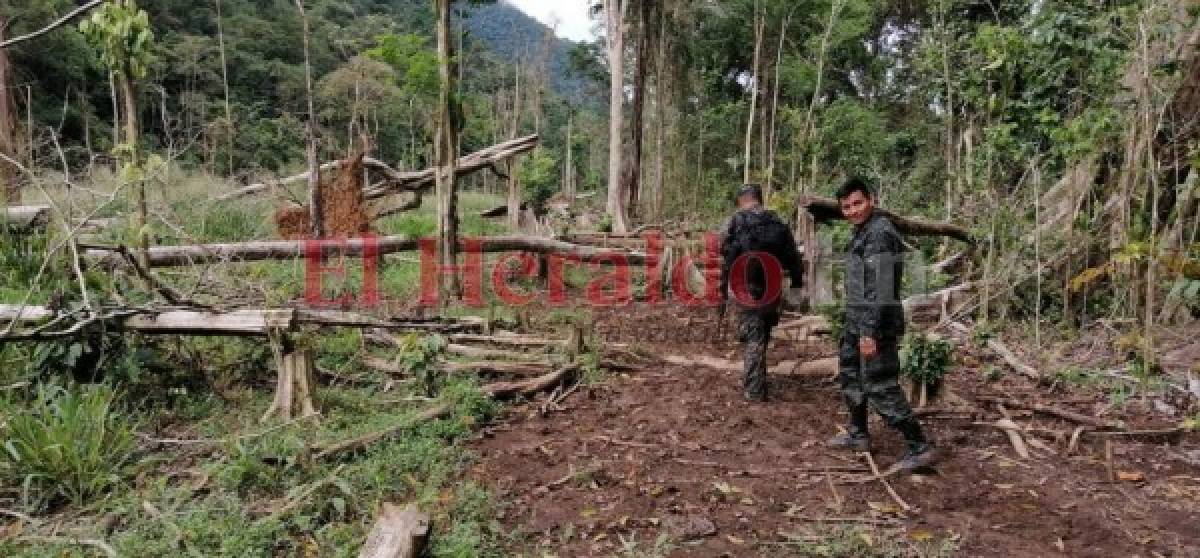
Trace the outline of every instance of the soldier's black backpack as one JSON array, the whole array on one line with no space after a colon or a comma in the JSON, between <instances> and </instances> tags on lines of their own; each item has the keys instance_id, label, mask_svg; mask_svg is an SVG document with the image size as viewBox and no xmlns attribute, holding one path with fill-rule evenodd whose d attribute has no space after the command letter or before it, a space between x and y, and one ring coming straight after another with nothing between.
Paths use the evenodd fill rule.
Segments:
<instances>
[{"instance_id":1,"label":"soldier's black backpack","mask_svg":"<svg viewBox=\"0 0 1200 558\"><path fill-rule=\"evenodd\" d=\"M735 213L730 229L726 256L729 264L745 253L764 252L783 258L791 243L791 232L787 225L772 212L766 211L743 210Z\"/></svg>"},{"instance_id":2,"label":"soldier's black backpack","mask_svg":"<svg viewBox=\"0 0 1200 558\"><path fill-rule=\"evenodd\" d=\"M724 269L731 270L737 259L745 254L756 252L767 253L775 257L785 273L789 271L788 266L795 254L788 254L789 250L794 250L794 244L789 227L772 212L763 210L745 210L736 212L733 217L723 251ZM758 260L750 260L745 277L751 294L757 299L765 293L766 281L764 268Z\"/></svg>"}]
</instances>

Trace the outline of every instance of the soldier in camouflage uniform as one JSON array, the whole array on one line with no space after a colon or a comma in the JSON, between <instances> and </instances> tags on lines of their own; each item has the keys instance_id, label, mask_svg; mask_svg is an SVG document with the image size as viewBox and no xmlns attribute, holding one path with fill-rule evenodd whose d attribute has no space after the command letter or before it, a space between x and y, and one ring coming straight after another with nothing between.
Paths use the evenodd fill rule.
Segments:
<instances>
[{"instance_id":1,"label":"soldier in camouflage uniform","mask_svg":"<svg viewBox=\"0 0 1200 558\"><path fill-rule=\"evenodd\" d=\"M867 428L868 405L876 411L889 426L899 431L907 441L908 451L896 468L907 472L934 465L936 455L899 384L898 378L900 367L898 344L905 331L905 318L900 296L903 270L902 259L904 247L898 232L890 220L874 210L874 198L867 184L859 179L851 179L839 191L837 196L844 215L854 226L854 234L847 247L845 286L846 303L845 326L839 349L840 385L851 415L848 432L829 441L829 447L869 452L870 446Z\"/></svg>"},{"instance_id":2,"label":"soldier in camouflage uniform","mask_svg":"<svg viewBox=\"0 0 1200 558\"><path fill-rule=\"evenodd\" d=\"M725 305L731 290L730 280L739 259L752 252L765 252L779 264L774 269L788 272L792 279L792 289L802 286L803 274L797 247L791 231L778 217L763 206L761 187L747 184L739 190L737 198L738 210L721 228L722 263L720 281L720 291ZM754 258L749 258L745 263L745 273L734 279L733 289L738 308L737 338L744 344L743 394L748 401L765 402L768 394L767 366L766 355L772 329L778 324L782 300L782 291L769 293L767 269Z\"/></svg>"}]
</instances>

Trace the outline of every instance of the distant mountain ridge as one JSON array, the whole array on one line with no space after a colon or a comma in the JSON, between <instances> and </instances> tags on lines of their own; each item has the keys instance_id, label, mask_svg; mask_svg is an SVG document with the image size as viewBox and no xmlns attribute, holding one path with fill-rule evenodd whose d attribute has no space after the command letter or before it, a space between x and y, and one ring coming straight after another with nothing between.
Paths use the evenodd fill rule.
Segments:
<instances>
[{"instance_id":1,"label":"distant mountain ridge","mask_svg":"<svg viewBox=\"0 0 1200 558\"><path fill-rule=\"evenodd\" d=\"M494 3L471 7L465 20L467 29L475 39L487 46L497 55L511 62L520 59L523 65L541 63L547 35L553 32L550 28L505 0ZM577 43L555 36L549 42L551 52L548 61L551 87L554 92L568 99L574 104L590 104L598 101L590 96L588 84L584 78L572 76L569 67L569 52Z\"/></svg>"}]
</instances>

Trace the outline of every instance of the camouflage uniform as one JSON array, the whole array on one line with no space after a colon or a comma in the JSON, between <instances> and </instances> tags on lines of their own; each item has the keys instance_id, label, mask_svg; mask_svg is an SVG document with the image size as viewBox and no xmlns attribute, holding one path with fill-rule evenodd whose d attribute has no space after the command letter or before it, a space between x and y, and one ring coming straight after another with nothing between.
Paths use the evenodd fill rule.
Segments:
<instances>
[{"instance_id":1,"label":"camouflage uniform","mask_svg":"<svg viewBox=\"0 0 1200 558\"><path fill-rule=\"evenodd\" d=\"M910 452L918 452L929 447L920 426L898 381L900 366L898 350L899 340L905 332L903 307L899 296L903 272L902 256L904 247L899 234L889 219L877 213L856 229L847 249L845 285L846 303L845 328L839 351L840 385L850 412L850 437L866 439L867 433L867 406L873 408L889 426L900 431L908 442ZM860 355L859 340L865 337L876 339L878 351L874 358L867 360Z\"/></svg>"},{"instance_id":2,"label":"camouflage uniform","mask_svg":"<svg viewBox=\"0 0 1200 558\"><path fill-rule=\"evenodd\" d=\"M782 300L782 296L773 303L759 307L749 307L738 304L737 340L743 344L743 390L746 400L764 401L768 394L767 367L766 356L772 330L779 323ZM771 248L768 252L778 259L784 271L790 274L793 288L799 287L803 280L802 267L795 242L790 233L781 246ZM720 291L724 297L728 295L730 274L734 262L739 255L736 248L736 239L731 238L735 216L726 221L721 230L722 261ZM756 301L764 297L766 289L765 279L752 264L747 274L747 290ZM740 211L750 213L758 217L768 214L769 218L779 219L766 208L758 207Z\"/></svg>"}]
</instances>

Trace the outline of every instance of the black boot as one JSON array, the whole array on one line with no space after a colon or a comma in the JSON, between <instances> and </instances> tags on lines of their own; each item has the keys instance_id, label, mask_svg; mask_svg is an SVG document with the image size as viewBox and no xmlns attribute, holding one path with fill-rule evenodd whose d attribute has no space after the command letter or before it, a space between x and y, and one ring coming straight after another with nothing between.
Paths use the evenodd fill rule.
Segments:
<instances>
[{"instance_id":1,"label":"black boot","mask_svg":"<svg viewBox=\"0 0 1200 558\"><path fill-rule=\"evenodd\" d=\"M826 443L827 448L864 452L870 452L870 443L867 425L867 404L856 405L850 404L850 423L847 433L830 439Z\"/></svg>"},{"instance_id":2,"label":"black boot","mask_svg":"<svg viewBox=\"0 0 1200 558\"><path fill-rule=\"evenodd\" d=\"M905 438L908 448L904 457L891 468L898 472L914 472L929 469L940 460L935 448L928 441L919 422L914 418L910 418L895 426Z\"/></svg>"}]
</instances>

